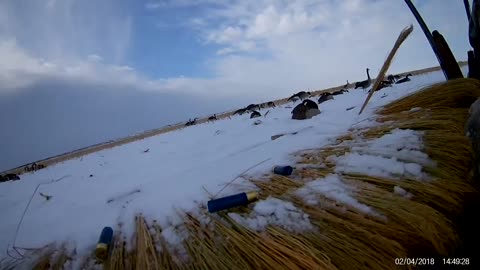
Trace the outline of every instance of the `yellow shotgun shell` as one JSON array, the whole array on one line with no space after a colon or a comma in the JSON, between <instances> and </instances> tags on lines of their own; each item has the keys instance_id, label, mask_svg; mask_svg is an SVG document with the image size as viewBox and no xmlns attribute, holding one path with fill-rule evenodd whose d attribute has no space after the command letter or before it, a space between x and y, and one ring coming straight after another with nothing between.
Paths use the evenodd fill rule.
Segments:
<instances>
[{"instance_id":1,"label":"yellow shotgun shell","mask_svg":"<svg viewBox=\"0 0 480 270\"><path fill-rule=\"evenodd\" d=\"M250 202L254 200L258 199L259 194L257 193L259 192L252 191L251 192L247 192L246 194L247 196L247 200Z\"/></svg>"},{"instance_id":2,"label":"yellow shotgun shell","mask_svg":"<svg viewBox=\"0 0 480 270\"><path fill-rule=\"evenodd\" d=\"M102 260L106 260L108 256L108 245L104 243L98 243L96 247L95 254L97 259Z\"/></svg>"}]
</instances>

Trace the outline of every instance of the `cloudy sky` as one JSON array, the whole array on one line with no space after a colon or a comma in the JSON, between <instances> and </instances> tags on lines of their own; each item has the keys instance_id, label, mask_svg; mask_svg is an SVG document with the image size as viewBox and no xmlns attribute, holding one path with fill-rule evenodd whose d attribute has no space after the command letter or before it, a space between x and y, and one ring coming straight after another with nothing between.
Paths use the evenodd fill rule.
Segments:
<instances>
[{"instance_id":1,"label":"cloudy sky","mask_svg":"<svg viewBox=\"0 0 480 270\"><path fill-rule=\"evenodd\" d=\"M413 23L415 30L400 50L390 71L398 72L438 65L430 47L403 0L378 0L168 0L135 1L131 0L1 0L0 5L0 123L0 171L35 160L81 147L187 119L199 115L207 115L248 104L288 96L294 91L306 89L319 89L365 79L365 67L370 67L373 77L378 72L398 34L404 27ZM444 35L458 60L465 60L469 45L467 41L467 21L462 1L444 0L418 0L414 2L430 28Z\"/></svg>"}]
</instances>

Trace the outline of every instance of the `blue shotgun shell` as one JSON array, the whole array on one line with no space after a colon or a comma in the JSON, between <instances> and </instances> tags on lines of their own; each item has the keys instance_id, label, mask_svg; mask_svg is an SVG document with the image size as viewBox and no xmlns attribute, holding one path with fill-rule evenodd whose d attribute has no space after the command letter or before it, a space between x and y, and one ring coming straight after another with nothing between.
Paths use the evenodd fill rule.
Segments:
<instances>
[{"instance_id":1,"label":"blue shotgun shell","mask_svg":"<svg viewBox=\"0 0 480 270\"><path fill-rule=\"evenodd\" d=\"M289 166L275 166L273 172L280 175L287 176L291 175L293 171L293 167Z\"/></svg>"},{"instance_id":2,"label":"blue shotgun shell","mask_svg":"<svg viewBox=\"0 0 480 270\"><path fill-rule=\"evenodd\" d=\"M108 256L109 252L109 248L110 248L113 237L113 229L110 227L104 227L100 235L99 240L96 247L95 254L98 260L106 260Z\"/></svg>"},{"instance_id":3,"label":"blue shotgun shell","mask_svg":"<svg viewBox=\"0 0 480 270\"><path fill-rule=\"evenodd\" d=\"M253 191L254 192L250 192L246 193L245 192L225 197L208 201L207 205L208 209L209 212L212 213L231 208L245 205L258 198L258 193Z\"/></svg>"}]
</instances>

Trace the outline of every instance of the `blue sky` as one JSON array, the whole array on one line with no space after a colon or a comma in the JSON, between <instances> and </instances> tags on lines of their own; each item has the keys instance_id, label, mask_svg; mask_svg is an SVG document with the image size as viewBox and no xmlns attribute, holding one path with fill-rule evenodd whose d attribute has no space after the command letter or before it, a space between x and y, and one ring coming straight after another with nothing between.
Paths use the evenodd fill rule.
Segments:
<instances>
[{"instance_id":1,"label":"blue sky","mask_svg":"<svg viewBox=\"0 0 480 270\"><path fill-rule=\"evenodd\" d=\"M399 51L389 72L399 72L439 65L423 34L404 2L400 0L299 0L295 1L275 0L151 0L145 1L123 0L0 0L0 114L1 126L8 125L8 131L1 136L0 170L33 160L102 141L112 137L118 137L201 115L207 115L253 103L289 96L295 91L320 89L365 79L365 68L370 67L372 76L376 76L399 32L411 23L415 30ZM467 21L462 1L442 0L416 0L416 4L431 30L437 30L444 35L458 60L465 60L469 46L467 38ZM30 114L39 119L48 119L48 124L25 122ZM31 144L33 140L51 142ZM29 149L17 150L27 144Z\"/></svg>"},{"instance_id":2,"label":"blue sky","mask_svg":"<svg viewBox=\"0 0 480 270\"><path fill-rule=\"evenodd\" d=\"M213 44L208 45L203 42L201 35L191 23L191 18L198 14L205 12L203 7L148 9L144 3L139 2L132 8L138 16L134 23L134 29L142 29L135 33L132 44L134 48L128 56L128 61L140 71L150 77L159 77L163 78L179 76L196 77L205 77L212 76L206 68L205 63L214 56L218 47Z\"/></svg>"}]
</instances>

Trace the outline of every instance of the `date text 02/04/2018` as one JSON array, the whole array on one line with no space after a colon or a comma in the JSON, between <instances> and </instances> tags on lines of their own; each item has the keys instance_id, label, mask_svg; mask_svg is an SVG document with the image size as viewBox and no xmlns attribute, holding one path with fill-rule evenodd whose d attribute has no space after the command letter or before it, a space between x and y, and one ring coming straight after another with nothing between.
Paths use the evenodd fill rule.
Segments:
<instances>
[{"instance_id":1,"label":"date text 02/04/2018","mask_svg":"<svg viewBox=\"0 0 480 270\"><path fill-rule=\"evenodd\" d=\"M395 258L395 264L398 265L416 265L414 266L421 265L434 265L435 263L435 262L434 258Z\"/></svg>"}]
</instances>

